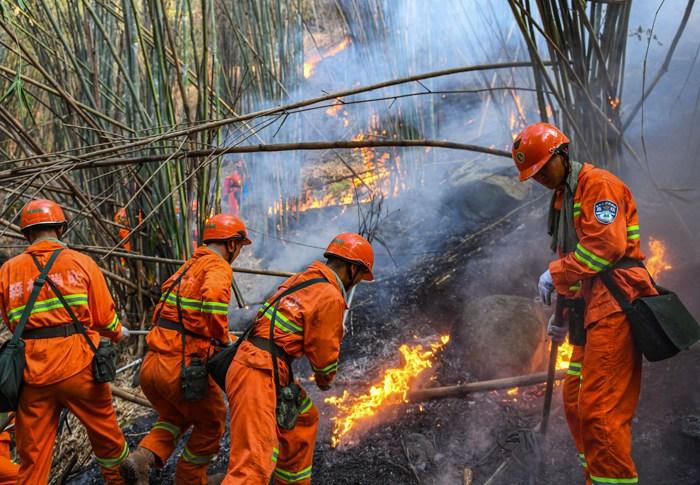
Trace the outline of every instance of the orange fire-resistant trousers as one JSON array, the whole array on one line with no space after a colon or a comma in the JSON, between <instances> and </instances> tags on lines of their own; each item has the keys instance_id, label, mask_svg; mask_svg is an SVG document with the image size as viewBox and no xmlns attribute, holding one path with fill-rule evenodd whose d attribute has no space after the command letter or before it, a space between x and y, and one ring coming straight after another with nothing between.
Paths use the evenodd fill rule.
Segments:
<instances>
[{"instance_id":1,"label":"orange fire-resistant trousers","mask_svg":"<svg viewBox=\"0 0 700 485\"><path fill-rule=\"evenodd\" d=\"M5 432L0 434L0 485L14 485L17 481L19 466L11 461L10 452L10 437L9 433Z\"/></svg>"},{"instance_id":2,"label":"orange fire-resistant trousers","mask_svg":"<svg viewBox=\"0 0 700 485\"><path fill-rule=\"evenodd\" d=\"M586 473L587 484L638 483L636 468L631 456L632 442L631 426L640 393L642 361L633 341L629 322L621 311L608 316L588 326L585 347L574 347L568 372L563 387L563 400L568 423L578 451L580 460Z\"/></svg>"},{"instance_id":3,"label":"orange fire-resistant trousers","mask_svg":"<svg viewBox=\"0 0 700 485\"><path fill-rule=\"evenodd\" d=\"M310 484L314 448L319 418L319 412L304 391L304 400L295 428L291 430L282 430L277 427L275 412L276 402L272 371L268 369L253 368L234 360L227 373L226 390L229 399L231 436L230 457L227 474L221 485L267 484L273 476L275 484ZM285 383L286 370L283 365L280 369L280 380ZM253 348L250 353L265 352L266 360L270 359L268 352Z\"/></svg>"},{"instance_id":4,"label":"orange fire-resistant trousers","mask_svg":"<svg viewBox=\"0 0 700 485\"><path fill-rule=\"evenodd\" d=\"M60 382L44 386L35 386L25 383L23 387L16 416L16 444L20 459L18 484L36 485L48 483L53 448L59 421L59 415L62 408L67 408L85 427L92 447L106 483L110 485L124 484L118 467L128 454L129 448L118 425L112 402L112 396L109 384L95 382L93 378L92 366L88 366L77 374Z\"/></svg>"},{"instance_id":5,"label":"orange fire-resistant trousers","mask_svg":"<svg viewBox=\"0 0 700 485\"><path fill-rule=\"evenodd\" d=\"M226 409L222 393L213 380L209 377L209 389L205 399L197 401L183 401L181 391L181 357L169 356L151 351L147 355L143 363L140 379L141 388L158 413L158 418L148 435L141 441L140 446L153 452L157 459L157 466L163 466L174 450L181 436L192 426L192 430L176 468L176 483L190 485L207 484L207 469L210 462L218 453L225 426Z\"/></svg>"}]
</instances>

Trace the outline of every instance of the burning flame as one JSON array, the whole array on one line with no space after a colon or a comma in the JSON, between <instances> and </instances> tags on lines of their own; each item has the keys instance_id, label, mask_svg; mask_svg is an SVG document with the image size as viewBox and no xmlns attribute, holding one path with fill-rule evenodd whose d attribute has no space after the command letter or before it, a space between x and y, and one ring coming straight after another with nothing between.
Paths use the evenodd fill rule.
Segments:
<instances>
[{"instance_id":1,"label":"burning flame","mask_svg":"<svg viewBox=\"0 0 700 485\"><path fill-rule=\"evenodd\" d=\"M620 103L620 99L616 97L617 98L610 98L609 101L610 106L612 110L613 111L614 111L619 107Z\"/></svg>"},{"instance_id":2,"label":"burning flame","mask_svg":"<svg viewBox=\"0 0 700 485\"><path fill-rule=\"evenodd\" d=\"M560 344L557 350L556 370L568 369L571 356L573 350L573 346L569 343L568 339Z\"/></svg>"},{"instance_id":3,"label":"burning flame","mask_svg":"<svg viewBox=\"0 0 700 485\"><path fill-rule=\"evenodd\" d=\"M345 37L341 42L327 50L326 52L312 56L309 60L304 62L303 67L303 73L305 80L311 77L317 64L324 59L335 56L346 48L350 44L351 40L349 37Z\"/></svg>"},{"instance_id":4,"label":"burning flame","mask_svg":"<svg viewBox=\"0 0 700 485\"><path fill-rule=\"evenodd\" d=\"M353 153L361 159L361 166L355 163L354 167L356 176L350 177L319 190L307 186L304 196L298 206L298 211L303 212L307 210L333 206L344 206L359 201L360 203L368 201L373 192L380 192L386 197L396 196L406 186L401 174L401 157L392 151L380 151L372 147L353 149ZM369 122L370 128L353 136L351 140L358 141L369 139L388 137L387 131L379 128L380 123L377 115L373 115ZM334 116L336 112L330 110L342 105L337 104L327 108L326 113ZM344 123L348 119L344 117Z\"/></svg>"},{"instance_id":5,"label":"burning flame","mask_svg":"<svg viewBox=\"0 0 700 485\"><path fill-rule=\"evenodd\" d=\"M673 267L666 259L666 245L661 241L650 237L648 245L649 245L649 250L651 254L646 263L647 268L653 279L658 279L662 272L672 269Z\"/></svg>"},{"instance_id":6,"label":"burning flame","mask_svg":"<svg viewBox=\"0 0 700 485\"><path fill-rule=\"evenodd\" d=\"M358 396L352 395L346 390L339 396L327 398L325 402L336 407L337 415L331 418L333 422L332 447L337 447L343 438L360 422L376 414L385 407L401 403L407 402L406 396L413 380L425 370L432 367L432 359L438 350L444 346L449 340L449 336L441 336L438 342L430 344L428 350L421 344L411 346L404 344L399 349L403 357L404 363L402 367L390 368L384 371L383 377L379 383L374 385L364 394Z\"/></svg>"}]
</instances>

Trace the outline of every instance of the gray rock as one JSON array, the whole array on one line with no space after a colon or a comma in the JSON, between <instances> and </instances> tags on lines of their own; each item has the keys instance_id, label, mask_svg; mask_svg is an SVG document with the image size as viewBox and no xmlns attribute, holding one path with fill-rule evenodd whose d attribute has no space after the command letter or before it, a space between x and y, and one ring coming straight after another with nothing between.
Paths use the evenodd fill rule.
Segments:
<instances>
[{"instance_id":1,"label":"gray rock","mask_svg":"<svg viewBox=\"0 0 700 485\"><path fill-rule=\"evenodd\" d=\"M546 318L542 305L531 299L521 297L504 295L493 295L483 298L475 299L466 305L461 318L454 325L451 333L454 339L450 351L452 355L459 358L466 371L473 376L480 379L492 379L536 372L544 370L547 354L545 327Z\"/></svg>"}]
</instances>

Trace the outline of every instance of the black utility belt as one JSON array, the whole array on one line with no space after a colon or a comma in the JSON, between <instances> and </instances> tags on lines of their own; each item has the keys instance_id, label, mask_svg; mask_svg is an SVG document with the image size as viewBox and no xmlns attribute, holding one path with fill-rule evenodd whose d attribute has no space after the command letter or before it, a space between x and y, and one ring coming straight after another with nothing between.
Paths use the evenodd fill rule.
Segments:
<instances>
[{"instance_id":1,"label":"black utility belt","mask_svg":"<svg viewBox=\"0 0 700 485\"><path fill-rule=\"evenodd\" d=\"M157 326L163 328L176 331L179 333L183 333L188 336L208 341L212 339L209 337L192 332L184 328L182 324L159 317L156 323Z\"/></svg>"},{"instance_id":2,"label":"black utility belt","mask_svg":"<svg viewBox=\"0 0 700 485\"><path fill-rule=\"evenodd\" d=\"M290 369L294 358L277 345L276 344L272 344L270 340L266 338L258 336L248 336L246 339L259 349L272 353L273 345L276 351L277 356L283 359Z\"/></svg>"},{"instance_id":3,"label":"black utility belt","mask_svg":"<svg viewBox=\"0 0 700 485\"><path fill-rule=\"evenodd\" d=\"M24 331L22 335L22 339L39 339L56 338L67 337L81 332L74 323L70 323L57 326L47 327L28 330Z\"/></svg>"}]
</instances>

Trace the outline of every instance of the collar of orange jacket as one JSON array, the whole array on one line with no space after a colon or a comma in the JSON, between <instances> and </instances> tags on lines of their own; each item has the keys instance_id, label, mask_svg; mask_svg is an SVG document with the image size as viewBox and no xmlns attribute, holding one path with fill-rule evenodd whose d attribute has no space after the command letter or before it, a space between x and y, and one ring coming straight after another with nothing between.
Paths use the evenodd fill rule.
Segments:
<instances>
[{"instance_id":1,"label":"collar of orange jacket","mask_svg":"<svg viewBox=\"0 0 700 485\"><path fill-rule=\"evenodd\" d=\"M38 241L32 244L25 249L25 253L38 253L43 252L54 251L58 249L66 248L66 244L62 242L57 239L51 238L46 238Z\"/></svg>"},{"instance_id":2,"label":"collar of orange jacket","mask_svg":"<svg viewBox=\"0 0 700 485\"><path fill-rule=\"evenodd\" d=\"M205 245L199 245L193 254L192 259L197 259L209 255L214 255L218 257L228 264L221 254Z\"/></svg>"},{"instance_id":3,"label":"collar of orange jacket","mask_svg":"<svg viewBox=\"0 0 700 485\"><path fill-rule=\"evenodd\" d=\"M309 270L315 270L322 274L320 275L323 277L340 292L341 295L344 295L344 291L340 288L341 283L332 269L322 262L318 261L314 261L309 267ZM343 300L347 309L347 303L344 297Z\"/></svg>"}]
</instances>

